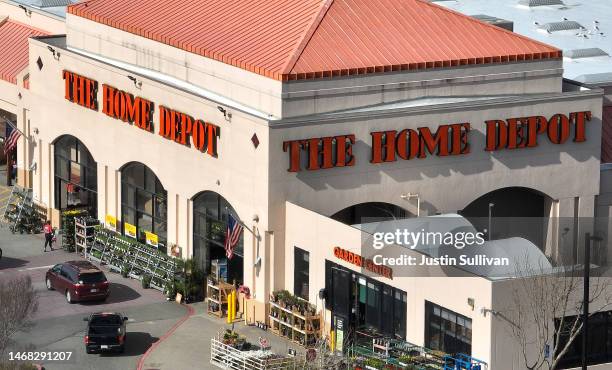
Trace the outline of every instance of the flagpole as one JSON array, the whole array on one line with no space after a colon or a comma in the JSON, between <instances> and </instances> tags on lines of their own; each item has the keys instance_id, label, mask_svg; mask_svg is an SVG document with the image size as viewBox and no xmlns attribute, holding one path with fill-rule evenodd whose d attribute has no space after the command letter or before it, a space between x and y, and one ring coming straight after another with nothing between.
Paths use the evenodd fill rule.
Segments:
<instances>
[{"instance_id":1,"label":"flagpole","mask_svg":"<svg viewBox=\"0 0 612 370\"><path fill-rule=\"evenodd\" d=\"M226 206L225 208L228 212L230 214L234 217L236 221L240 224L255 237L259 240L259 236L244 223L236 214L231 211L229 207Z\"/></svg>"},{"instance_id":2,"label":"flagpole","mask_svg":"<svg viewBox=\"0 0 612 370\"><path fill-rule=\"evenodd\" d=\"M22 131L18 128L17 128L16 124L14 124L9 120L3 117L4 122L8 124L10 126L15 130L19 132L24 138L29 139L27 135L25 135L23 131Z\"/></svg>"}]
</instances>

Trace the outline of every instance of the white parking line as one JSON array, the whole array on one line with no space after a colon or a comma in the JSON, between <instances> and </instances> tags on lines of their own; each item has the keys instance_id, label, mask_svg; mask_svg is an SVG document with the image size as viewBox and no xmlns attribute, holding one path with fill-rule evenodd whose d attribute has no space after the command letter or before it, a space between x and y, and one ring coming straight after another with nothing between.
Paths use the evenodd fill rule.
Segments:
<instances>
[{"instance_id":1,"label":"white parking line","mask_svg":"<svg viewBox=\"0 0 612 370\"><path fill-rule=\"evenodd\" d=\"M42 269L47 269L52 267L55 265L51 265L47 266L33 267L22 269L17 270L21 272L24 271L28 271Z\"/></svg>"}]
</instances>

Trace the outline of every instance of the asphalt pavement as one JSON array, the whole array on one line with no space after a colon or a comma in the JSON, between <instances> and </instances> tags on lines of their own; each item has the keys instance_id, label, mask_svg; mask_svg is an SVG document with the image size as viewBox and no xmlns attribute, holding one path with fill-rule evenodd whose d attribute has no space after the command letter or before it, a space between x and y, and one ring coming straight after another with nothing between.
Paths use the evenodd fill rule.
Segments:
<instances>
[{"instance_id":1,"label":"asphalt pavement","mask_svg":"<svg viewBox=\"0 0 612 370\"><path fill-rule=\"evenodd\" d=\"M140 359L146 351L187 313L186 308L173 302L167 302L161 293L152 289L143 289L138 281L124 278L114 273L104 271L111 284L111 294L104 303L84 303L68 304L61 293L47 290L44 281L46 271L57 263L83 258L75 254L58 249L51 252L43 252L43 235L12 234L5 225L0 228L0 247L4 251L0 263L0 280L7 281L18 275L29 275L38 294L39 309L32 319L32 325L25 331L17 334L11 347L15 351L21 350L38 351L57 351L70 352L70 360L58 362L41 362L48 370L115 370L136 369ZM86 354L84 347L84 331L87 325L83 320L90 312L120 312L129 318L127 326L126 348L124 354Z\"/></svg>"}]
</instances>

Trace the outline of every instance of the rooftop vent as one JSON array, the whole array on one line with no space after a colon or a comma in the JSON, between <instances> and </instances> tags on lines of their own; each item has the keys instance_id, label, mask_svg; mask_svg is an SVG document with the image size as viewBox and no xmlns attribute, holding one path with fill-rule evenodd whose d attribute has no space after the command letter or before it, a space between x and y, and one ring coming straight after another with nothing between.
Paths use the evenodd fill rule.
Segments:
<instances>
[{"instance_id":1,"label":"rooftop vent","mask_svg":"<svg viewBox=\"0 0 612 370\"><path fill-rule=\"evenodd\" d=\"M566 51L564 51L563 55L568 58L573 59L587 58L592 57L609 56L609 54L599 48L586 48L582 49L577 49Z\"/></svg>"},{"instance_id":2,"label":"rooftop vent","mask_svg":"<svg viewBox=\"0 0 612 370\"><path fill-rule=\"evenodd\" d=\"M39 8L58 7L66 6L70 5L74 2L70 0L40 0L36 2L32 5L39 7Z\"/></svg>"},{"instance_id":3,"label":"rooftop vent","mask_svg":"<svg viewBox=\"0 0 612 370\"><path fill-rule=\"evenodd\" d=\"M565 21L547 23L540 26L539 25L539 29L549 32L549 33L561 31L576 30L583 28L582 25L575 21L563 20Z\"/></svg>"},{"instance_id":4,"label":"rooftop vent","mask_svg":"<svg viewBox=\"0 0 612 370\"><path fill-rule=\"evenodd\" d=\"M483 22L505 29L509 31L513 31L513 22L500 18L483 14L478 14L476 15L472 15L472 17L477 19Z\"/></svg>"},{"instance_id":5,"label":"rooftop vent","mask_svg":"<svg viewBox=\"0 0 612 370\"><path fill-rule=\"evenodd\" d=\"M563 1L559 0L519 0L519 5L522 5L530 7L546 6L563 5L564 5Z\"/></svg>"}]
</instances>

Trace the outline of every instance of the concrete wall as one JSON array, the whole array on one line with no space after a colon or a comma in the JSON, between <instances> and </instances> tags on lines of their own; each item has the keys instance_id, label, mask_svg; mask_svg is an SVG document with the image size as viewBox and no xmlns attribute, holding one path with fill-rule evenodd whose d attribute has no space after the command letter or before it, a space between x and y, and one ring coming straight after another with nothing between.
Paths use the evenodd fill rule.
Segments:
<instances>
[{"instance_id":1,"label":"concrete wall","mask_svg":"<svg viewBox=\"0 0 612 370\"><path fill-rule=\"evenodd\" d=\"M283 84L283 118L330 112L339 110L378 105L400 101L431 97L454 97L503 96L560 93L562 89L562 65L560 60L547 60L516 63L441 68L424 71L401 72L311 80L293 81Z\"/></svg>"}]
</instances>

